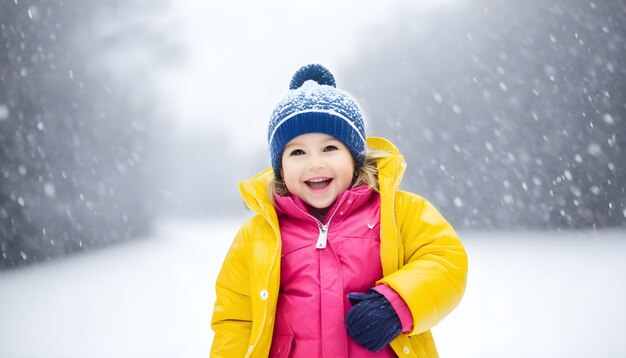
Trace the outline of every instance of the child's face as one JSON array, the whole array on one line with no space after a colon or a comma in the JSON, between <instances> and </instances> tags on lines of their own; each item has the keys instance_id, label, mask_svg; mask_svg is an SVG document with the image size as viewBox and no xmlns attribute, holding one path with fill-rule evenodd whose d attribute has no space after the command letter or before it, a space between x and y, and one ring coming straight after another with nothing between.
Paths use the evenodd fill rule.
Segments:
<instances>
[{"instance_id":1,"label":"child's face","mask_svg":"<svg viewBox=\"0 0 626 358\"><path fill-rule=\"evenodd\" d=\"M350 152L343 143L331 136L320 133L311 133L297 136L286 145L282 157L281 173L288 191L299 198L312 207L320 209L331 207L339 195L349 188L352 182L355 164Z\"/></svg>"}]
</instances>

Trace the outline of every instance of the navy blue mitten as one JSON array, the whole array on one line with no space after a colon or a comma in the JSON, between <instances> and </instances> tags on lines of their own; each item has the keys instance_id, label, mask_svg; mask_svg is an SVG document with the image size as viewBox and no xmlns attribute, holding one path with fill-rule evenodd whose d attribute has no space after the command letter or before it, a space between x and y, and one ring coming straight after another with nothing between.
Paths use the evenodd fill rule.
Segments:
<instances>
[{"instance_id":1,"label":"navy blue mitten","mask_svg":"<svg viewBox=\"0 0 626 358\"><path fill-rule=\"evenodd\" d=\"M345 318L348 334L358 343L372 352L377 352L381 350L400 334L402 329L402 325L399 317L389 301L382 295L371 288L370 293L363 294L355 293L349 293L348 298L353 306L347 314Z\"/></svg>"}]
</instances>

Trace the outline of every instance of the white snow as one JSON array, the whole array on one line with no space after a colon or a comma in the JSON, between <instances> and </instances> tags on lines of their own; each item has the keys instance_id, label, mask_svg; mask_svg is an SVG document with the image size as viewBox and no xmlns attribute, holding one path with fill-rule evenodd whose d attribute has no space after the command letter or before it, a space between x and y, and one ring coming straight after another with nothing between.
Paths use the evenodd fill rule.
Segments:
<instances>
[{"instance_id":1,"label":"white snow","mask_svg":"<svg viewBox=\"0 0 626 358\"><path fill-rule=\"evenodd\" d=\"M169 221L158 225L154 236L67 258L11 271L0 272L0 357L20 358L33 357L83 358L88 357L208 357L212 336L210 320L214 296L214 281L229 244L243 220L224 221ZM617 357L626 354L626 342L622 336L626 329L626 288L625 231L566 232L529 232L461 233L469 256L470 265L467 291L461 305L433 331L442 357Z\"/></svg>"},{"instance_id":2,"label":"white snow","mask_svg":"<svg viewBox=\"0 0 626 358\"><path fill-rule=\"evenodd\" d=\"M626 262L620 253L626 246L626 231L600 232L568 233L508 233L468 234L464 236L470 262L470 272L467 292L461 305L434 330L442 357L615 357L626 354L626 345L622 336L626 329L626 309L623 304L626 298L624 279L626 275Z\"/></svg>"},{"instance_id":3,"label":"white snow","mask_svg":"<svg viewBox=\"0 0 626 358\"><path fill-rule=\"evenodd\" d=\"M441 103L443 100L442 95L438 92L433 90L433 98L437 103Z\"/></svg>"},{"instance_id":4,"label":"white snow","mask_svg":"<svg viewBox=\"0 0 626 358\"><path fill-rule=\"evenodd\" d=\"M9 109L7 105L1 104L0 105L0 121L2 121L8 119L9 115Z\"/></svg>"},{"instance_id":5,"label":"white snow","mask_svg":"<svg viewBox=\"0 0 626 358\"><path fill-rule=\"evenodd\" d=\"M44 185L44 192L47 197L52 199L56 198L56 189L54 185L52 183L46 182Z\"/></svg>"},{"instance_id":6,"label":"white snow","mask_svg":"<svg viewBox=\"0 0 626 358\"><path fill-rule=\"evenodd\" d=\"M603 116L603 120L608 124L614 124L614 120L610 113L605 113Z\"/></svg>"},{"instance_id":7,"label":"white snow","mask_svg":"<svg viewBox=\"0 0 626 358\"><path fill-rule=\"evenodd\" d=\"M588 153L593 156L596 157L600 156L602 154L602 150L601 146L596 143L592 143L588 145L587 151Z\"/></svg>"}]
</instances>

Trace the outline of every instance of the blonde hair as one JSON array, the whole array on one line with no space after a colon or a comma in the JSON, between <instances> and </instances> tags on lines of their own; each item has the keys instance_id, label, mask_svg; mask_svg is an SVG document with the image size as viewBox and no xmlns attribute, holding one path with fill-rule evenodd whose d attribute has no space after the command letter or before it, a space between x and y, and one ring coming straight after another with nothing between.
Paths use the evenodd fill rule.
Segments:
<instances>
[{"instance_id":1,"label":"blonde hair","mask_svg":"<svg viewBox=\"0 0 626 358\"><path fill-rule=\"evenodd\" d=\"M369 189L379 192L378 175L378 169L377 164L378 160L389 157L392 154L383 150L367 150L365 157L364 164L359 167L355 167L354 171L353 180L350 188L354 188L363 185L368 185ZM269 196L273 203L274 195L282 196L288 193L288 190L282 178L273 177L268 184Z\"/></svg>"}]
</instances>

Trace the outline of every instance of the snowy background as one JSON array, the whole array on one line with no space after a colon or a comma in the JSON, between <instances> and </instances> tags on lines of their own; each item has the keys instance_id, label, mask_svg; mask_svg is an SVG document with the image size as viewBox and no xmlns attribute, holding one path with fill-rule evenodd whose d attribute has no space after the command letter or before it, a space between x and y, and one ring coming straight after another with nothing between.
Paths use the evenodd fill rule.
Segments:
<instances>
[{"instance_id":1,"label":"snowy background","mask_svg":"<svg viewBox=\"0 0 626 358\"><path fill-rule=\"evenodd\" d=\"M231 237L236 233L240 220L226 221L164 221L152 237L57 261L0 274L0 330L2 338L0 356L13 358L38 357L72 358L99 357L208 357L212 334L209 324L214 296L213 284ZM441 357L477 358L495 357L622 357L626 351L623 334L626 330L626 285L626 262L623 258L626 242L623 230L569 233L507 232L461 232L470 260L470 267L466 294L460 306L433 330Z\"/></svg>"},{"instance_id":2,"label":"snowy background","mask_svg":"<svg viewBox=\"0 0 626 358\"><path fill-rule=\"evenodd\" d=\"M442 357L616 357L625 355L626 309L621 307L626 291L626 261L619 257L626 247L626 67L626 3L622 1L463 1L234 1L106 0L95 2L26 0L0 0L0 357L207 357L212 335L209 324L214 297L213 284L229 242L247 214L234 184L270 164L265 143L266 125L273 107L286 92L291 75L302 65L317 61L334 72L339 87L350 91L365 110L368 135L386 136L399 146L409 164L403 187L427 197L461 233L470 258L468 290L460 306L434 330Z\"/></svg>"}]
</instances>

